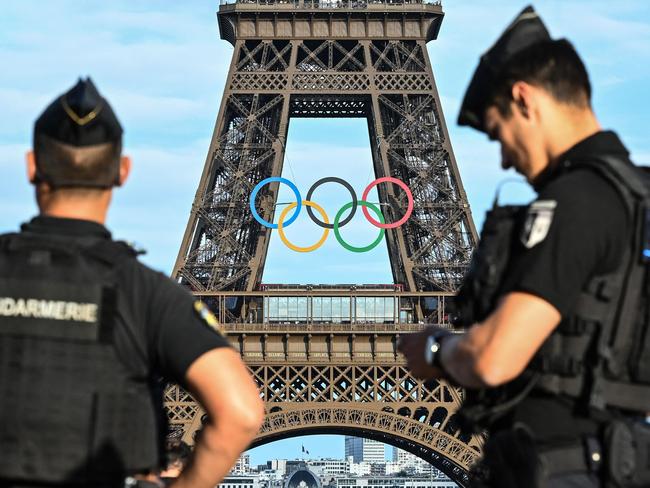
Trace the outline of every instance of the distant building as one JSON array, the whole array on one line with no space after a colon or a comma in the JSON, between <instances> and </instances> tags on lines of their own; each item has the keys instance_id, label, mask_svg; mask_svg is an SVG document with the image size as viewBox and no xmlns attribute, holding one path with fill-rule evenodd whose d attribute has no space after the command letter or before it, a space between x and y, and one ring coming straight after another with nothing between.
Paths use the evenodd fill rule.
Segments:
<instances>
[{"instance_id":1,"label":"distant building","mask_svg":"<svg viewBox=\"0 0 650 488\"><path fill-rule=\"evenodd\" d=\"M385 472L386 476L396 475L397 474L403 472L405 472L403 465L399 463L393 461L391 462L386 462L385 467Z\"/></svg>"},{"instance_id":2,"label":"distant building","mask_svg":"<svg viewBox=\"0 0 650 488\"><path fill-rule=\"evenodd\" d=\"M258 475L250 475L246 476L238 475L229 475L224 478L222 482L217 486L220 488L260 488L259 477Z\"/></svg>"},{"instance_id":3,"label":"distant building","mask_svg":"<svg viewBox=\"0 0 650 488\"><path fill-rule=\"evenodd\" d=\"M276 471L283 476L287 474L287 460L283 459L276 459L267 461L267 469Z\"/></svg>"},{"instance_id":4,"label":"distant building","mask_svg":"<svg viewBox=\"0 0 650 488\"><path fill-rule=\"evenodd\" d=\"M314 472L307 468L306 464L303 464L300 468L292 472L286 479L284 483L284 488L321 488L322 484L318 476Z\"/></svg>"},{"instance_id":5,"label":"distant building","mask_svg":"<svg viewBox=\"0 0 650 488\"><path fill-rule=\"evenodd\" d=\"M362 462L358 463L350 462L349 465L349 474L357 476L369 476L371 473L371 469L372 465L370 463ZM352 459L351 455L349 459Z\"/></svg>"},{"instance_id":6,"label":"distant building","mask_svg":"<svg viewBox=\"0 0 650 488\"><path fill-rule=\"evenodd\" d=\"M327 484L332 478L347 476L349 472L349 465L347 461L338 459L320 459L318 460L310 460L306 463L310 469L319 476L323 484Z\"/></svg>"},{"instance_id":7,"label":"distant building","mask_svg":"<svg viewBox=\"0 0 650 488\"><path fill-rule=\"evenodd\" d=\"M250 469L250 458L242 456L234 469L250 471L248 475L236 475L231 473L218 488L459 488L446 475L425 461L407 452L397 450L392 454L396 461L366 462L367 461L355 462L352 454L346 460L336 459L273 459L258 467L257 472Z\"/></svg>"},{"instance_id":8,"label":"distant building","mask_svg":"<svg viewBox=\"0 0 650 488\"><path fill-rule=\"evenodd\" d=\"M403 471L410 475L424 475L429 476L444 477L444 475L437 470L429 463L413 454L398 448L393 448L393 462L390 467L387 465L387 474ZM395 471L395 470L398 466L400 468Z\"/></svg>"},{"instance_id":9,"label":"distant building","mask_svg":"<svg viewBox=\"0 0 650 488\"><path fill-rule=\"evenodd\" d=\"M370 463L385 463L385 447L383 443L368 439L349 436L345 436L345 455L346 459L351 456L355 463L365 462Z\"/></svg>"},{"instance_id":10,"label":"distant building","mask_svg":"<svg viewBox=\"0 0 650 488\"><path fill-rule=\"evenodd\" d=\"M459 488L456 484L449 480L437 480L429 478L410 478L388 477L351 477L347 478L338 478L336 488Z\"/></svg>"},{"instance_id":11,"label":"distant building","mask_svg":"<svg viewBox=\"0 0 650 488\"><path fill-rule=\"evenodd\" d=\"M250 454L243 453L237 460L231 470L229 474L237 475L248 474L251 472L250 463Z\"/></svg>"},{"instance_id":12,"label":"distant building","mask_svg":"<svg viewBox=\"0 0 650 488\"><path fill-rule=\"evenodd\" d=\"M277 471L269 469L260 469L258 474L259 478L260 484L262 488L272 486L281 486L285 477L285 474L279 474Z\"/></svg>"}]
</instances>

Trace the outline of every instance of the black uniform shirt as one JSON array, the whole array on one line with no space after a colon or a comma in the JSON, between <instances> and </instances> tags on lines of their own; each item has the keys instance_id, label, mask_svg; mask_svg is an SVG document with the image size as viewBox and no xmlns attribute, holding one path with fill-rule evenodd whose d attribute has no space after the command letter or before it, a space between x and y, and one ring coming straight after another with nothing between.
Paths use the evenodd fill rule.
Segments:
<instances>
[{"instance_id":1,"label":"black uniform shirt","mask_svg":"<svg viewBox=\"0 0 650 488\"><path fill-rule=\"evenodd\" d=\"M521 291L536 295L554 306L564 318L571 316L581 291L592 277L615 270L620 262L624 247L629 245L631 228L623 199L606 179L593 169L579 168L579 162L607 154L628 160L628 152L615 133L607 131L597 133L580 142L563 155L556 166L544 174L535 184L538 195L527 217L528 224L522 233L505 280L505 292ZM586 432L595 432L596 424L575 411L575 403L569 399L534 393L515 410L514 419L527 423L540 440L569 441Z\"/></svg>"},{"instance_id":2,"label":"black uniform shirt","mask_svg":"<svg viewBox=\"0 0 650 488\"><path fill-rule=\"evenodd\" d=\"M161 273L152 270L135 259L129 259L120 263L117 268L118 309L122 315L121 320L132 323L135 334L129 336L123 327L118 328L120 333L116 339L116 352L133 351L133 344L120 349L121 341L137 341L136 345L146 357L150 373L184 385L185 373L194 360L211 349L229 346L228 341L213 329L199 316L194 307L195 299L190 293ZM111 239L111 234L104 226L90 221L39 216L22 226L23 231L47 235L66 236L73 240L84 238ZM137 358L121 354L123 361L137 370L137 365L143 363Z\"/></svg>"},{"instance_id":3,"label":"black uniform shirt","mask_svg":"<svg viewBox=\"0 0 650 488\"><path fill-rule=\"evenodd\" d=\"M521 233L519 245L515 248L505 285L506 291L523 291L541 297L555 307L563 317L569 316L573 310L580 292L593 276L613 271L619 263L625 246L630 242L625 205L622 198L608 181L596 171L586 168L579 168L580 161L593 158L599 154L609 154L628 159L628 153L614 132L600 132L582 141L566 152L557 165L536 184L538 195L528 216L529 224Z\"/></svg>"}]
</instances>

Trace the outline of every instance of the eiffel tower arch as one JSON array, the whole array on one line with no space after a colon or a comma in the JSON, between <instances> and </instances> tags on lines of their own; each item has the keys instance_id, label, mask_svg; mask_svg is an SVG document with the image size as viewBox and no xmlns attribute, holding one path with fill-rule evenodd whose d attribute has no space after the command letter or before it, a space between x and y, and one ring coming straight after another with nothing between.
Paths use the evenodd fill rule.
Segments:
<instances>
[{"instance_id":1,"label":"eiffel tower arch","mask_svg":"<svg viewBox=\"0 0 650 488\"><path fill-rule=\"evenodd\" d=\"M400 334L419 330L424 322L447 326L452 298L469 263L477 238L467 199L452 150L425 44L436 38L444 15L440 2L427 3L420 0L239 0L219 6L218 18L221 36L235 47L212 140L173 273L175 278L211 306L257 381L267 408L267 418L253 445L311 433L343 433L370 437L406 449L433 463L463 486L469 466L478 458L482 439L462 437L453 419L463 392L443 382L424 385L410 376L396 347ZM375 177L394 176L409 185L415 208L403 226L385 231L393 285L347 285L263 286L261 280L272 230L256 222L248 206L249 195L261 180L282 174L289 120L295 117L362 117L367 118ZM174 385L166 390L166 405L174 434L191 443L203 420L203 413L188 394ZM396 222L407 211L407 196L396 185L383 183L377 187L386 222ZM272 223L280 185L272 183L261 188L255 203L259 214Z\"/></svg>"}]
</instances>

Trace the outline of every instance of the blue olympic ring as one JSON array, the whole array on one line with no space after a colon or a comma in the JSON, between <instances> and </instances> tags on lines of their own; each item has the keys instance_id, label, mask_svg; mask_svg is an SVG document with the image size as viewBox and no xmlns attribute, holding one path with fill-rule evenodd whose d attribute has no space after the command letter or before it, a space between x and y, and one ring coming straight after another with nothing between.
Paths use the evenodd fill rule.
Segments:
<instances>
[{"instance_id":1,"label":"blue olympic ring","mask_svg":"<svg viewBox=\"0 0 650 488\"><path fill-rule=\"evenodd\" d=\"M302 198L296 185L289 180L281 177L269 177L258 183L254 188L250 196L249 203L250 209L253 216L260 224L273 229L278 229L278 224L272 224L260 217L255 207L255 200L258 192L266 184L274 182L279 182L287 184L294 193L296 197L297 205L291 218L286 221L282 227L286 227L295 221L302 208Z\"/></svg>"}]
</instances>

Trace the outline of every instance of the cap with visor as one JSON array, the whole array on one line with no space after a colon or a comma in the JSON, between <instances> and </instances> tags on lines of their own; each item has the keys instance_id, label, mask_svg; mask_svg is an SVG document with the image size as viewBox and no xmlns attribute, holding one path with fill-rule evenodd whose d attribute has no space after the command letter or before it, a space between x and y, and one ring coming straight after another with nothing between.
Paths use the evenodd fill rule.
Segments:
<instances>
[{"instance_id":1,"label":"cap with visor","mask_svg":"<svg viewBox=\"0 0 650 488\"><path fill-rule=\"evenodd\" d=\"M513 56L524 49L534 44L551 39L549 33L544 24L531 5L522 11L506 29L490 49L482 55L465 94L461 107L457 123L462 126L469 126L485 133L484 122L484 113L495 82L502 69Z\"/></svg>"}]
</instances>

